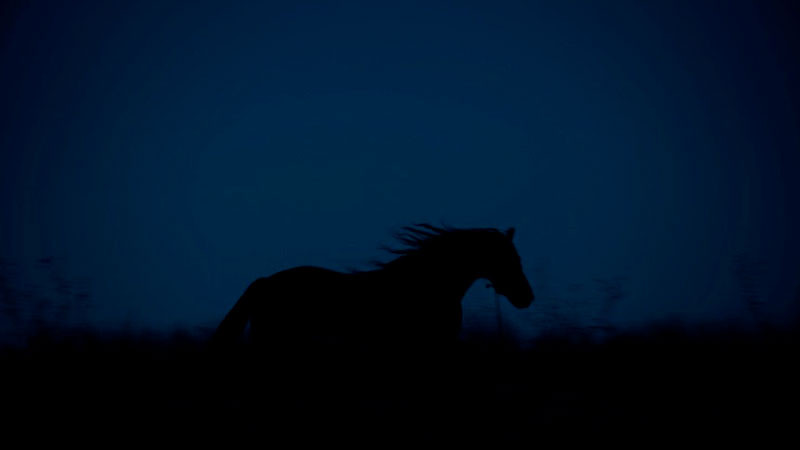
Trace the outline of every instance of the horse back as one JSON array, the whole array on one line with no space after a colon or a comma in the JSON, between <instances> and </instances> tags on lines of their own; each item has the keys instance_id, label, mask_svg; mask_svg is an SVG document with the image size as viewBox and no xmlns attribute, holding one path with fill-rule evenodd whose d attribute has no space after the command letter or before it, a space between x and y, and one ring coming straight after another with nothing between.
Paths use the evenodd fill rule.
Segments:
<instances>
[{"instance_id":1,"label":"horse back","mask_svg":"<svg viewBox=\"0 0 800 450\"><path fill-rule=\"evenodd\" d=\"M407 284L383 277L376 272L350 274L313 266L302 266L279 272L271 276L257 280L249 289L253 291L253 306L251 310L251 334L272 342L280 341L289 342L312 340L358 343L402 341L418 338L423 341L457 336L461 318L460 302L445 306L439 298L427 298L424 292L408 288Z\"/></svg>"},{"instance_id":2,"label":"horse back","mask_svg":"<svg viewBox=\"0 0 800 450\"><path fill-rule=\"evenodd\" d=\"M315 266L301 266L281 271L271 276L257 279L249 289L253 291L254 301L251 310L251 328L266 332L284 334L308 334L329 326L347 316L349 312L355 311L361 306L354 293L353 285L347 274Z\"/></svg>"}]
</instances>

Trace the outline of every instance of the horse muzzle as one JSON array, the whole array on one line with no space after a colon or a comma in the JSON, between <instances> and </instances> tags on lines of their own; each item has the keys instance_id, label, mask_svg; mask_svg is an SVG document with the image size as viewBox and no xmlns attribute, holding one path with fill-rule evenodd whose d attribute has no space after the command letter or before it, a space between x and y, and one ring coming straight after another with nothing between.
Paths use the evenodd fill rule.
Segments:
<instances>
[{"instance_id":1,"label":"horse muzzle","mask_svg":"<svg viewBox=\"0 0 800 450\"><path fill-rule=\"evenodd\" d=\"M526 308L533 302L535 297L533 291L529 288L520 292L509 293L501 291L495 291L499 294L502 295L508 299L511 304L517 308L521 309Z\"/></svg>"}]
</instances>

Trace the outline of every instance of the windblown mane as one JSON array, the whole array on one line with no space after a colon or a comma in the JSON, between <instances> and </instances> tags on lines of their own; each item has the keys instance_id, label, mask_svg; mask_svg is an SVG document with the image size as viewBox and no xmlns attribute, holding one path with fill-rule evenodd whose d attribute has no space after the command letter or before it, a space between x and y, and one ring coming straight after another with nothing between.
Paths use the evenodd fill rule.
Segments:
<instances>
[{"instance_id":1,"label":"windblown mane","mask_svg":"<svg viewBox=\"0 0 800 450\"><path fill-rule=\"evenodd\" d=\"M374 266L381 269L390 267L409 260L427 256L446 250L455 243L454 238L462 237L479 233L493 232L500 233L496 228L457 228L446 226L435 226L424 222L410 226L403 226L399 232L394 234L394 238L402 245L398 247L384 246L380 248L399 257L387 262L377 261L371 262Z\"/></svg>"}]
</instances>

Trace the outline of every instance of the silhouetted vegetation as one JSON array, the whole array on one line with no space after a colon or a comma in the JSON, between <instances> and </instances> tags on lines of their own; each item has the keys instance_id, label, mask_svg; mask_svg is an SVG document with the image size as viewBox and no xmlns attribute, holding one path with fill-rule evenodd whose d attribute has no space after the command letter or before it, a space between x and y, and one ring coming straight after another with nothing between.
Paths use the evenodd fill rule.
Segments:
<instances>
[{"instance_id":1,"label":"silhouetted vegetation","mask_svg":"<svg viewBox=\"0 0 800 450\"><path fill-rule=\"evenodd\" d=\"M733 263L733 274L738 286L741 297L751 317L761 329L769 327L769 322L766 318L764 309L765 303L761 293L762 287L762 281L765 271L764 263L754 258L747 254L742 253L735 257Z\"/></svg>"},{"instance_id":2,"label":"silhouetted vegetation","mask_svg":"<svg viewBox=\"0 0 800 450\"><path fill-rule=\"evenodd\" d=\"M46 333L31 337L25 347L7 347L0 354L4 383L5 429L35 438L151 436L203 439L211 437L238 438L264 444L288 437L292 442L373 439L378 443L409 439L441 438L463 442L482 439L536 443L544 437L590 437L647 431L651 437L733 432L765 433L771 437L792 431L796 425L798 396L797 333L792 330L753 334L727 330L695 331L667 325L636 334L617 334L600 342L555 335L541 337L525 350L500 342L488 345L486 340L462 341L452 347L431 352L376 351L328 346L279 358L243 343L215 355L207 351L208 332L164 334L62 333Z\"/></svg>"},{"instance_id":3,"label":"silhouetted vegetation","mask_svg":"<svg viewBox=\"0 0 800 450\"><path fill-rule=\"evenodd\" d=\"M22 267L9 261L0 258L0 342L6 344L12 342L22 342L29 336L56 332L69 333L74 329L85 326L87 312L92 308L92 302L87 281L68 276L58 262L53 257L44 257L38 259L32 267Z\"/></svg>"},{"instance_id":4,"label":"silhouetted vegetation","mask_svg":"<svg viewBox=\"0 0 800 450\"><path fill-rule=\"evenodd\" d=\"M610 325L609 314L626 293L624 277L595 279L592 321L581 328L565 326L520 348L498 324L498 334L467 333L462 340L420 345L419 339L376 340L374 335L353 334L347 340L316 340L280 333L256 346L246 334L222 347L210 345L213 329L170 333L104 331L75 325L69 319L87 308L88 293L61 275L48 258L37 261L49 287L31 291L12 283L14 267L0 260L0 317L27 334L0 348L3 388L4 432L33 440L100 439L115 443L132 437L205 441L211 437L255 443L365 441L375 446L406 440L440 440L450 445L480 441L537 444L545 437L571 440L646 434L647 443L667 437L732 436L732 432L753 434L763 440L792 434L798 418L798 329L760 326L754 332L720 327L689 328L676 324L655 325L639 332L621 332ZM743 297L758 315L758 264L742 259L735 266Z\"/></svg>"}]
</instances>

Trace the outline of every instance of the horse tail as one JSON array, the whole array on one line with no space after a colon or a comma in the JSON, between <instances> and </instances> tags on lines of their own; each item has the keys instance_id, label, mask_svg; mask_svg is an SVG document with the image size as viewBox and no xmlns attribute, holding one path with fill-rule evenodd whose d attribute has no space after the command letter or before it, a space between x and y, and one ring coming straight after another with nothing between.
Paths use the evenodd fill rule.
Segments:
<instances>
[{"instance_id":1,"label":"horse tail","mask_svg":"<svg viewBox=\"0 0 800 450\"><path fill-rule=\"evenodd\" d=\"M235 343L243 333L251 316L251 308L253 301L256 283L252 283L245 291L233 307L226 315L212 336L211 341L212 347L218 348Z\"/></svg>"}]
</instances>

